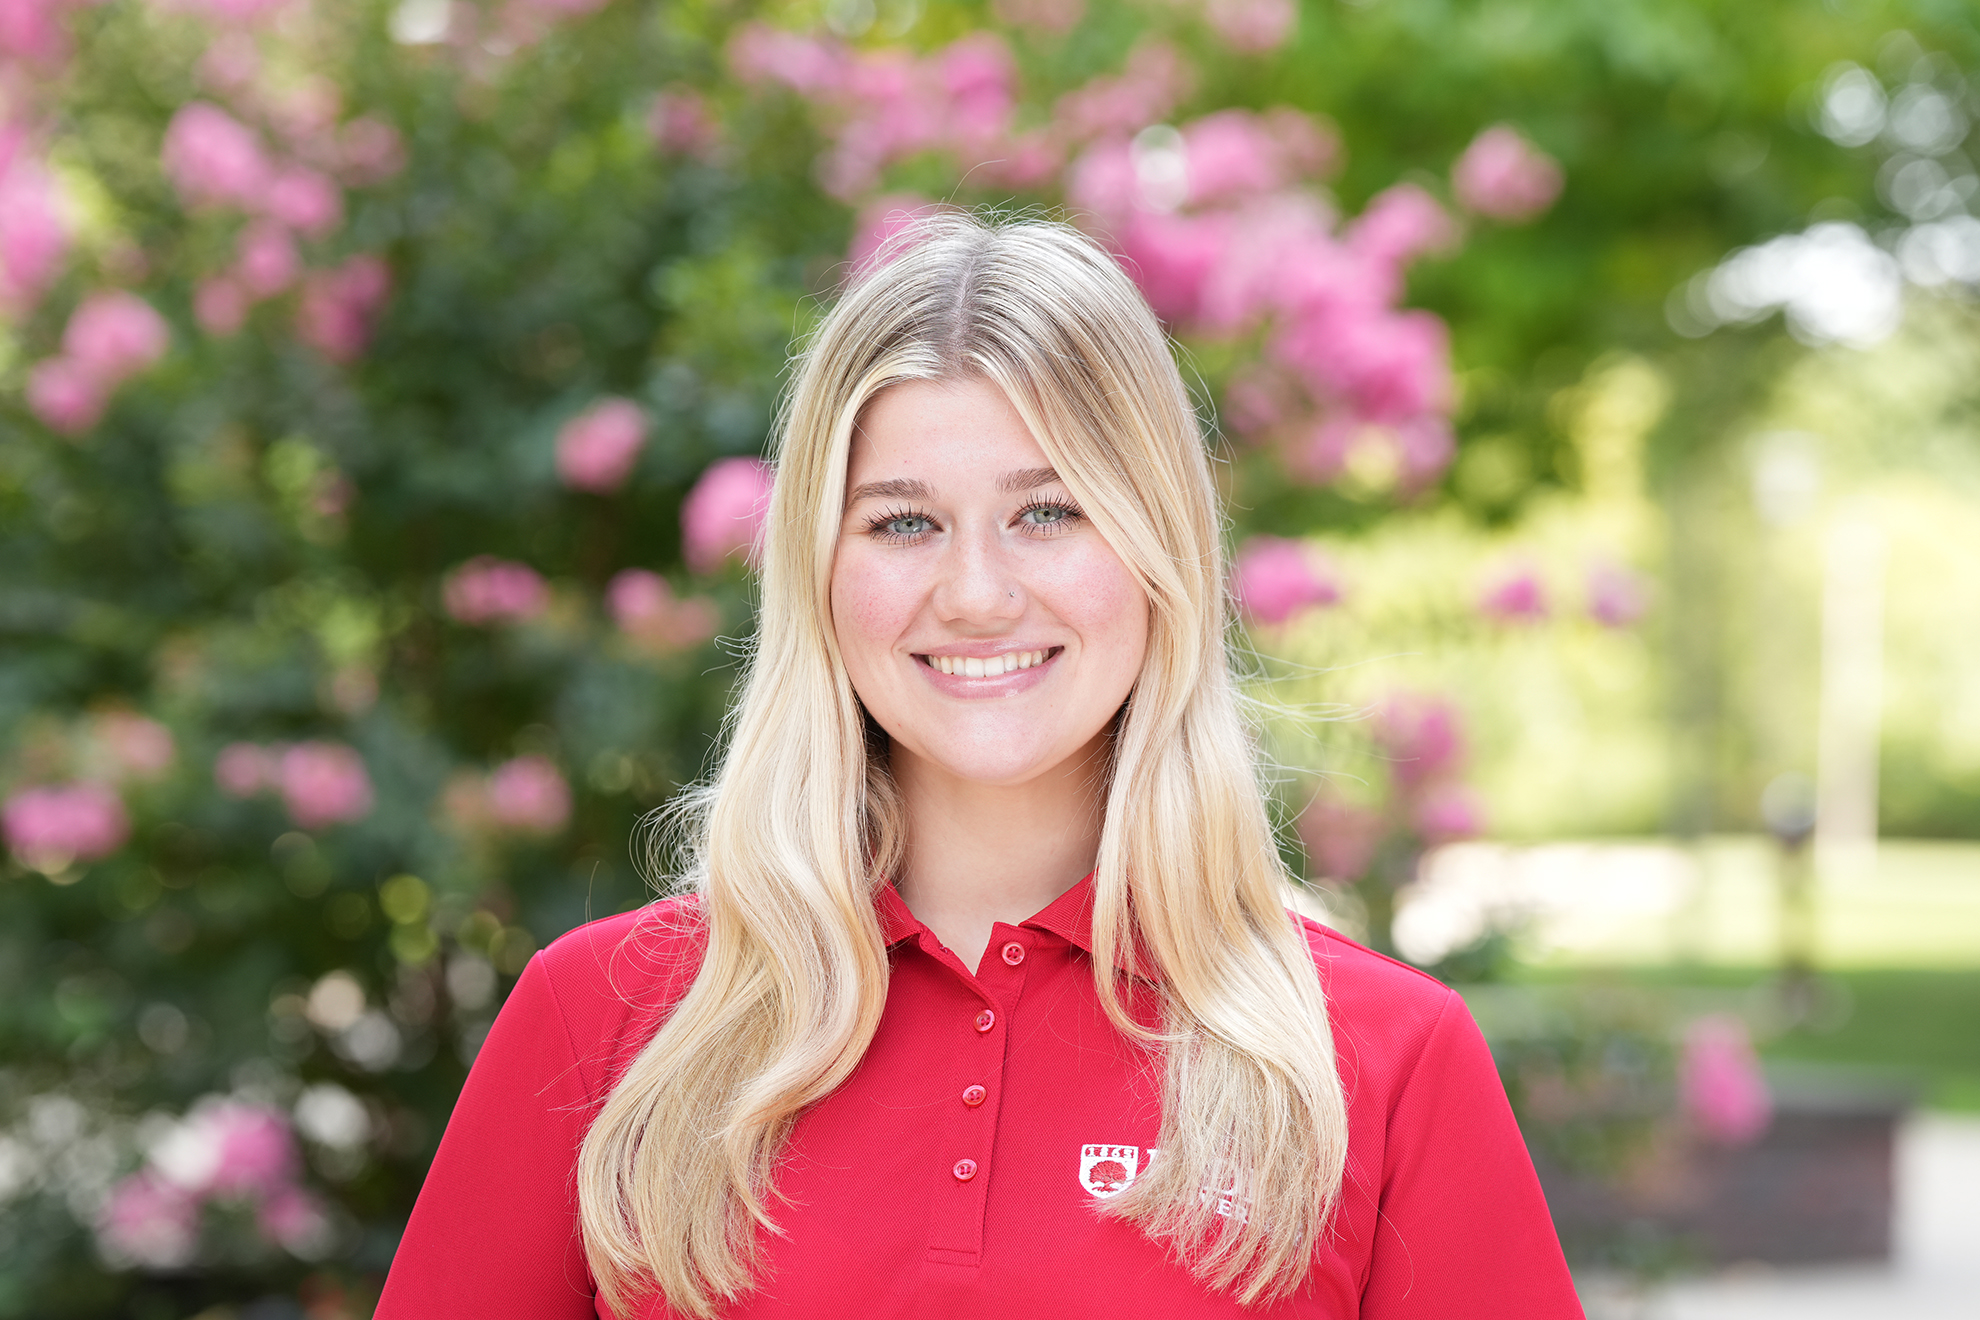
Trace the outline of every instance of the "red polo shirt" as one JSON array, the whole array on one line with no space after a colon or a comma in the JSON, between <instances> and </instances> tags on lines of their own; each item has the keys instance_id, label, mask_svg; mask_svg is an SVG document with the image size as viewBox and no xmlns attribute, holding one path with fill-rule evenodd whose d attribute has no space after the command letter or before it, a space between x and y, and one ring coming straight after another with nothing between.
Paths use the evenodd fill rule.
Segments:
<instances>
[{"instance_id":1,"label":"red polo shirt","mask_svg":"<svg viewBox=\"0 0 1980 1320\"><path fill-rule=\"evenodd\" d=\"M1022 925L997 924L981 966L972 973L885 887L878 902L893 969L882 1024L854 1076L800 1117L779 1173L778 1225L758 1289L726 1316L831 1318L1280 1317L1563 1320L1582 1316L1545 1204L1485 1044L1458 996L1430 977L1306 921L1305 931L1327 994L1350 1119L1349 1170L1338 1211L1305 1289L1291 1300L1251 1310L1201 1286L1132 1226L1097 1215L1095 1207L1145 1168L1159 1137L1158 1079L1100 1011L1090 970L1090 877ZM517 983L473 1067L415 1207L376 1314L379 1320L608 1318L579 1248L573 1173L576 1152L594 1109L694 976L701 948L695 900L673 900L580 927L537 955ZM651 1300L641 1320L680 1314Z\"/></svg>"}]
</instances>

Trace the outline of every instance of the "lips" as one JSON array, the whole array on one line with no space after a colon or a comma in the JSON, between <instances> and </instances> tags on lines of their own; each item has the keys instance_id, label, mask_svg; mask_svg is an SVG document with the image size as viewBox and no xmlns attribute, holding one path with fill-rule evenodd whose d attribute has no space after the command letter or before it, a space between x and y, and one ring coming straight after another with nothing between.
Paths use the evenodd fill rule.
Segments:
<instances>
[{"instance_id":1,"label":"lips","mask_svg":"<svg viewBox=\"0 0 1980 1320\"><path fill-rule=\"evenodd\" d=\"M1058 646L1032 650L1007 652L987 657L921 654L915 657L922 663L946 675L971 678L995 678L1043 664L1064 648Z\"/></svg>"}]
</instances>

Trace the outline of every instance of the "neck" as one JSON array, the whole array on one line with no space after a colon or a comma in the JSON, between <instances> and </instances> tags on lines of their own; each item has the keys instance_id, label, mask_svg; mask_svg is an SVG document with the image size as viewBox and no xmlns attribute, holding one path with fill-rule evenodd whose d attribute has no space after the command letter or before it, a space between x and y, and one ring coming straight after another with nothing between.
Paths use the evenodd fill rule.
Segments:
<instances>
[{"instance_id":1,"label":"neck","mask_svg":"<svg viewBox=\"0 0 1980 1320\"><path fill-rule=\"evenodd\" d=\"M908 851L896 888L908 908L967 966L978 967L996 923L1018 924L1057 899L1093 869L1099 847L1108 755L1104 734L1060 766L1021 785L991 785L960 778L895 744L890 767L906 808Z\"/></svg>"}]
</instances>

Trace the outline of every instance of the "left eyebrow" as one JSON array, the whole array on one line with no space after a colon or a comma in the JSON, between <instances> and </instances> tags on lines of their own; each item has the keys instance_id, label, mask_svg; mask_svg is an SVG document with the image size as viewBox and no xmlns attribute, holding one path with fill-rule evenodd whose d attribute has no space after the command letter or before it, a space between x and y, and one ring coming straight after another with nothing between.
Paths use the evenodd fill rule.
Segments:
<instances>
[{"instance_id":1,"label":"left eyebrow","mask_svg":"<svg viewBox=\"0 0 1980 1320\"><path fill-rule=\"evenodd\" d=\"M1062 484L1059 474L1051 466L1016 470L1006 473L999 482L999 488L1003 493L1016 494L1053 484Z\"/></svg>"}]
</instances>

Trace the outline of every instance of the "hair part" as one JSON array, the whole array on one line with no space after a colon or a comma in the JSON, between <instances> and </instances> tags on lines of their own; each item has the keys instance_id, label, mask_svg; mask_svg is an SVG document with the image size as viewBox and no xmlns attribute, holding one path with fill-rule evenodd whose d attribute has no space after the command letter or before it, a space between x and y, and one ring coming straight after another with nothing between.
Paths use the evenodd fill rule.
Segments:
<instances>
[{"instance_id":1,"label":"hair part","mask_svg":"<svg viewBox=\"0 0 1980 1320\"><path fill-rule=\"evenodd\" d=\"M729 720L727 753L715 776L686 799L687 881L700 896L707 952L690 989L610 1091L579 1152L578 1189L585 1252L602 1297L622 1315L654 1289L676 1310L705 1318L748 1292L764 1266L764 1236L777 1234L774 1169L800 1111L844 1082L866 1052L885 1007L889 968L872 897L904 857L906 820L883 756L875 755L831 625L830 581L853 433L865 404L894 383L984 378L1000 386L1086 513L1149 596L1149 653L1116 729L1095 880L1093 976L1106 1015L1162 1069L1159 1160L1100 1208L1165 1243L1196 1278L1249 1304L1281 1299L1305 1281L1343 1181L1348 1126L1324 994L1302 931L1283 905L1287 886L1225 646L1230 620L1218 503L1197 420L1161 328L1137 290L1104 249L1065 225L941 214L916 222L862 271L804 349L777 429L777 470L763 548L759 638ZM1139 1021L1123 966L1145 967L1156 1013Z\"/></svg>"}]
</instances>

